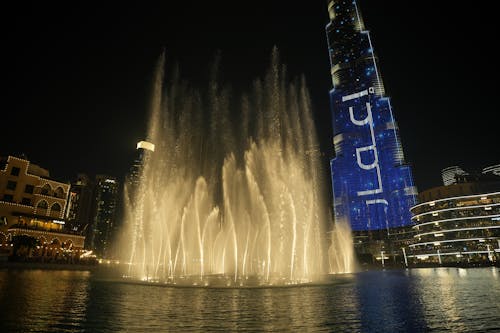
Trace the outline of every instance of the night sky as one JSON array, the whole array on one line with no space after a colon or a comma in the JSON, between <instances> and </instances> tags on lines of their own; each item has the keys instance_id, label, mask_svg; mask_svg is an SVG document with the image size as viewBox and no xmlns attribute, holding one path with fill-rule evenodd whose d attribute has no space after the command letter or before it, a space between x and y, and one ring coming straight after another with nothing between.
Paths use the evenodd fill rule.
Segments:
<instances>
[{"instance_id":1,"label":"night sky","mask_svg":"<svg viewBox=\"0 0 500 333\"><path fill-rule=\"evenodd\" d=\"M217 50L221 51L223 80L238 89L246 89L254 78L263 76L268 66L273 45L277 46L291 76L305 75L310 91L326 167L333 152L328 92L331 88L325 26L328 22L326 1L232 1L230 5L221 2L164 1L161 5L141 2L134 5L119 1L115 5L86 2L68 2L62 7L48 2L24 3L2 8L2 74L4 86L1 103L0 156L24 152L32 162L49 169L53 178L63 181L72 180L78 172L108 174L123 179L133 160L136 142L144 139L153 71L162 49L166 49L168 67L178 62L183 77L200 87L206 86L210 65ZM444 1L423 2L419 1L359 1L366 26L371 34L387 93L391 97L407 161L412 165L416 184L420 191L440 184L440 169L457 164L470 172L500 162L498 131L499 116L497 82L499 75L496 47L498 41L495 12L486 6Z\"/></svg>"}]
</instances>

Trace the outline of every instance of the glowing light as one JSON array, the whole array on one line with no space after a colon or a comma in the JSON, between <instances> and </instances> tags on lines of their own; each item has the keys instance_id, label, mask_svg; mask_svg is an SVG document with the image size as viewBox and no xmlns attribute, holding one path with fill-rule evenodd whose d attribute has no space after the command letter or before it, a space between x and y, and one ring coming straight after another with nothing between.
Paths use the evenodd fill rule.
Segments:
<instances>
[{"instance_id":1,"label":"glowing light","mask_svg":"<svg viewBox=\"0 0 500 333\"><path fill-rule=\"evenodd\" d=\"M290 91L283 77L274 78L265 84L271 91L257 91L255 100L261 103L259 113L248 109L246 104L241 107L251 119L244 119L237 127L229 128L223 117L216 113L212 123L194 121L199 115L211 112L212 108L207 108L177 86L162 88L163 63L159 64L156 76L150 127L147 137L161 148L153 154L142 154L140 179L129 187L126 207L129 219L125 222L131 227L130 237L121 244L132 264L127 275L146 281L162 281L190 285L202 285L205 279L216 279L222 273L220 285L237 286L247 274L268 285L277 276L286 276L287 280L311 279L327 270L321 229L329 217L328 203L322 199L317 184L326 183L320 176L319 153L312 116L304 83ZM179 93L167 95L172 103L190 101L192 106L186 109L162 108L165 91ZM347 253L347 249L341 249L336 253L342 263ZM138 147L153 150L154 145L142 142ZM278 63L273 64L273 73L281 73ZM236 129L244 128L245 132L233 137ZM289 110L286 105L297 104L297 110ZM206 105L213 105L216 101L208 101ZM169 121L176 117L181 121ZM292 91L302 92L295 96Z\"/></svg>"},{"instance_id":2,"label":"glowing light","mask_svg":"<svg viewBox=\"0 0 500 333\"><path fill-rule=\"evenodd\" d=\"M388 227L404 226L411 224L411 215L409 209L416 202L416 190L413 185L410 167L405 164L389 98L385 97L383 84L378 68L369 32L365 30L355 3L338 8L343 11L341 19L332 21L327 25L327 39L330 51L335 45L335 52L330 53L331 76L334 87L330 92L334 124L333 129L334 139L342 132L342 141L335 140L334 145L336 156L331 162L332 181L334 198L335 217L348 220L353 230L379 230ZM358 19L354 34L348 38L339 40L339 36L335 32L343 34L342 22ZM346 51L353 48L364 50L359 56ZM345 62L354 64L361 60L363 56L363 66L344 66ZM392 205L399 207L404 214L395 214ZM341 47L331 42L341 42ZM391 188L392 197L387 189ZM343 75L345 69L347 75Z\"/></svg>"},{"instance_id":3,"label":"glowing light","mask_svg":"<svg viewBox=\"0 0 500 333\"><path fill-rule=\"evenodd\" d=\"M459 228L451 229L441 230L441 233L435 233L435 231L428 232L415 235L414 237L419 237L427 235L433 234L437 237L438 236L443 236L442 232L443 233L447 233L461 231L481 230L496 229L500 228L500 225L497 225L493 226L489 226L475 227Z\"/></svg>"},{"instance_id":4,"label":"glowing light","mask_svg":"<svg viewBox=\"0 0 500 333\"><path fill-rule=\"evenodd\" d=\"M431 203L439 202L443 202L452 200L467 199L481 197L485 196L485 193L482 194L461 196L451 197L450 197L443 199L437 200L430 202L426 202L419 204L416 205L410 208L413 210L426 204L431 205ZM499 195L500 193L500 192L494 192L490 193L487 193L487 195Z\"/></svg>"},{"instance_id":5,"label":"glowing light","mask_svg":"<svg viewBox=\"0 0 500 333\"><path fill-rule=\"evenodd\" d=\"M155 150L155 145L152 143L145 141L141 141L137 143L137 149L143 149L148 150L154 152Z\"/></svg>"},{"instance_id":6,"label":"glowing light","mask_svg":"<svg viewBox=\"0 0 500 333\"><path fill-rule=\"evenodd\" d=\"M432 215L436 216L433 214L441 212L446 212L460 210L469 210L473 208L479 208L484 207L488 205L491 207L494 206L500 206L500 202L495 204L489 204L465 206L455 207L437 210L433 212L432 211ZM419 217L431 214L431 213L431 212L426 212L424 213L418 214L413 216L412 219L415 219Z\"/></svg>"}]
</instances>

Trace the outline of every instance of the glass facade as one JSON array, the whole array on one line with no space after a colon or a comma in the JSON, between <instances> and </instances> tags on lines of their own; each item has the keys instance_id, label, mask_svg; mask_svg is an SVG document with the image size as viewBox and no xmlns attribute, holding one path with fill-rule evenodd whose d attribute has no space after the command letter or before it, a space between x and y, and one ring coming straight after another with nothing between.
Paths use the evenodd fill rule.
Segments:
<instances>
[{"instance_id":1,"label":"glass facade","mask_svg":"<svg viewBox=\"0 0 500 333\"><path fill-rule=\"evenodd\" d=\"M411 216L409 208L415 204L417 192L413 182L411 169L405 162L396 123L394 119L389 98L385 96L384 88L368 31L366 31L356 1L333 0L328 2L330 21L326 27L333 88L330 92L330 99L333 124L335 157L331 161L331 168L334 199L334 210L336 219L349 220L354 231L387 229L411 224Z\"/></svg>"}]
</instances>

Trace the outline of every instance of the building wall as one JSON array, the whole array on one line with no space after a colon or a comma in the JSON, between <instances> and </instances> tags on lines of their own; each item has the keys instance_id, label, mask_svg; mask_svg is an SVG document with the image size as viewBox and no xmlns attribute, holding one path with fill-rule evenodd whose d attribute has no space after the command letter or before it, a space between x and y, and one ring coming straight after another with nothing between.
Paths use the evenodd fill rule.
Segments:
<instances>
[{"instance_id":1,"label":"building wall","mask_svg":"<svg viewBox=\"0 0 500 333\"><path fill-rule=\"evenodd\" d=\"M49 172L37 166L31 166L29 161L15 157L9 156L3 170L0 170L0 216L5 217L7 221L0 228L4 233L11 226L19 222L19 215L36 215L59 219L63 219L66 206L69 184L64 183L42 177L36 174L29 173L34 169L38 174L47 175Z\"/></svg>"},{"instance_id":2,"label":"building wall","mask_svg":"<svg viewBox=\"0 0 500 333\"><path fill-rule=\"evenodd\" d=\"M45 241L49 238L51 233L58 233L59 237L65 233L63 229L64 223L63 219L66 206L69 188L69 184L50 179L48 170L42 168L24 159L10 156L3 161L3 167L0 171L0 216L2 220L0 227L0 236L2 243L6 243L14 236L22 234L30 235L34 237L41 233L48 235L41 240ZM83 242L83 237L69 235L65 237L73 237L72 243L76 246Z\"/></svg>"}]
</instances>

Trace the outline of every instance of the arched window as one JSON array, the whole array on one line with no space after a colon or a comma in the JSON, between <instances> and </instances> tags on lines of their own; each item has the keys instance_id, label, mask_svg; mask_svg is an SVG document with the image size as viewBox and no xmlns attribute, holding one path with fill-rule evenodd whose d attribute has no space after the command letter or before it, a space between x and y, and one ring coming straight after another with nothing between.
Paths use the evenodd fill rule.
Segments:
<instances>
[{"instance_id":1,"label":"arched window","mask_svg":"<svg viewBox=\"0 0 500 333\"><path fill-rule=\"evenodd\" d=\"M45 184L42 188L41 190L41 194L44 195L49 195L51 193L52 189L50 185L49 184Z\"/></svg>"},{"instance_id":2,"label":"arched window","mask_svg":"<svg viewBox=\"0 0 500 333\"><path fill-rule=\"evenodd\" d=\"M37 204L37 208L42 209L46 209L48 208L48 204L47 201L43 200L42 200Z\"/></svg>"},{"instance_id":3,"label":"arched window","mask_svg":"<svg viewBox=\"0 0 500 333\"><path fill-rule=\"evenodd\" d=\"M54 192L54 196L58 198L63 198L64 196L64 192L62 188L63 187L57 187L57 188Z\"/></svg>"},{"instance_id":4,"label":"arched window","mask_svg":"<svg viewBox=\"0 0 500 333\"><path fill-rule=\"evenodd\" d=\"M54 203L51 207L51 211L60 212L61 210L61 205L58 203Z\"/></svg>"}]
</instances>

